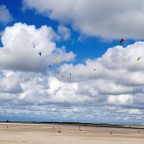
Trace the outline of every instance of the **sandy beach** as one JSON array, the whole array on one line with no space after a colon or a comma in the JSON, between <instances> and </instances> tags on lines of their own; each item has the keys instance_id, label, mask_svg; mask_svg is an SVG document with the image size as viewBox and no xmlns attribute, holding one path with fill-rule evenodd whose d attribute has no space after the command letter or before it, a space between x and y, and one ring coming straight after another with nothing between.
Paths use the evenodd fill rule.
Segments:
<instances>
[{"instance_id":1,"label":"sandy beach","mask_svg":"<svg viewBox=\"0 0 144 144\"><path fill-rule=\"evenodd\" d=\"M144 144L144 129L140 129L138 132L138 129L120 128L110 128L96 127L80 126L74 125L44 124L34 124L14 123L0 123L0 144Z\"/></svg>"}]
</instances>

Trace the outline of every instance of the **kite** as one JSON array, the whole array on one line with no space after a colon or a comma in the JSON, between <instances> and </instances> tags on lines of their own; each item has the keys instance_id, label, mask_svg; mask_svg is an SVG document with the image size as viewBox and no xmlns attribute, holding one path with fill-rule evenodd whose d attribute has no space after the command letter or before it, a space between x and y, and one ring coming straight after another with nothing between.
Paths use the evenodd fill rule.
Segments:
<instances>
[{"instance_id":1,"label":"kite","mask_svg":"<svg viewBox=\"0 0 144 144\"><path fill-rule=\"evenodd\" d=\"M108 68L111 69L110 65Z\"/></svg>"},{"instance_id":2,"label":"kite","mask_svg":"<svg viewBox=\"0 0 144 144\"><path fill-rule=\"evenodd\" d=\"M34 44L33 42L33 48L37 47L36 46L35 42Z\"/></svg>"},{"instance_id":3,"label":"kite","mask_svg":"<svg viewBox=\"0 0 144 144\"><path fill-rule=\"evenodd\" d=\"M141 57L139 57L138 56L137 61L141 59Z\"/></svg>"},{"instance_id":4,"label":"kite","mask_svg":"<svg viewBox=\"0 0 144 144\"><path fill-rule=\"evenodd\" d=\"M123 37L120 41L120 45L121 44L124 42L124 38Z\"/></svg>"},{"instance_id":5,"label":"kite","mask_svg":"<svg viewBox=\"0 0 144 144\"><path fill-rule=\"evenodd\" d=\"M58 60L57 59L56 64L60 64L60 61Z\"/></svg>"},{"instance_id":6,"label":"kite","mask_svg":"<svg viewBox=\"0 0 144 144\"><path fill-rule=\"evenodd\" d=\"M94 71L96 70L95 68Z\"/></svg>"},{"instance_id":7,"label":"kite","mask_svg":"<svg viewBox=\"0 0 144 144\"><path fill-rule=\"evenodd\" d=\"M41 52L39 52L40 57L41 56Z\"/></svg>"},{"instance_id":8,"label":"kite","mask_svg":"<svg viewBox=\"0 0 144 144\"><path fill-rule=\"evenodd\" d=\"M74 44L75 40L74 38L71 44L72 46Z\"/></svg>"}]
</instances>

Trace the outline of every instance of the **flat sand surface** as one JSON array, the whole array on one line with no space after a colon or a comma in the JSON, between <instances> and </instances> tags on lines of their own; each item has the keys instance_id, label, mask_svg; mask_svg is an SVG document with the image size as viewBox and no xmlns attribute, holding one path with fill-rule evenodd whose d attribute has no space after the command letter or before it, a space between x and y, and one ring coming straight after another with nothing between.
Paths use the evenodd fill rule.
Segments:
<instances>
[{"instance_id":1,"label":"flat sand surface","mask_svg":"<svg viewBox=\"0 0 144 144\"><path fill-rule=\"evenodd\" d=\"M96 127L80 126L80 130L78 125L69 125L49 124L33 124L13 123L0 123L0 144L144 144L144 129L140 129L138 132L138 129L120 128L108 128Z\"/></svg>"}]
</instances>

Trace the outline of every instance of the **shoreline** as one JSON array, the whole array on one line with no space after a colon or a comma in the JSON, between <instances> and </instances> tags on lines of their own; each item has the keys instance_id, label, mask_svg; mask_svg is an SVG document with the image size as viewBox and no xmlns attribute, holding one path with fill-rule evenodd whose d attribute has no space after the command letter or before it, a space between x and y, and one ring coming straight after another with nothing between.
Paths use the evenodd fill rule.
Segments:
<instances>
[{"instance_id":1,"label":"shoreline","mask_svg":"<svg viewBox=\"0 0 144 144\"><path fill-rule=\"evenodd\" d=\"M33 124L38 125L38 124L42 125L51 124L56 125L54 124L59 125L65 125L80 126L93 127L97 127L112 128L121 128L136 129L144 129L144 126L142 125L134 125L122 124L124 125L120 124L103 124L87 123L83 123L67 122L37 122L23 121L24 122L18 121L7 121L9 122L4 121L0 121L0 124Z\"/></svg>"}]
</instances>

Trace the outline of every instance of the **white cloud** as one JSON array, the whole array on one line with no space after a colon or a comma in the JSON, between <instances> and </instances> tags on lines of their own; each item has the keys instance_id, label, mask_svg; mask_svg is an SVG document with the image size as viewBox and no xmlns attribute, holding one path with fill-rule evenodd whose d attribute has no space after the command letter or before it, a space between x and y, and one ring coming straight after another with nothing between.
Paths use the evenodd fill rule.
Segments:
<instances>
[{"instance_id":1,"label":"white cloud","mask_svg":"<svg viewBox=\"0 0 144 144\"><path fill-rule=\"evenodd\" d=\"M130 109L129 112L129 114L137 115L141 115L143 113L138 109Z\"/></svg>"},{"instance_id":2,"label":"white cloud","mask_svg":"<svg viewBox=\"0 0 144 144\"><path fill-rule=\"evenodd\" d=\"M117 96L109 96L108 99L108 103L116 105L126 105L132 103L133 103L133 97L129 95L121 95Z\"/></svg>"},{"instance_id":3,"label":"white cloud","mask_svg":"<svg viewBox=\"0 0 144 144\"><path fill-rule=\"evenodd\" d=\"M28 26L27 24L17 23L14 26L6 28L2 36L2 42L3 46L1 50L0 51L0 58L1 56L0 63L0 67L3 69L9 69L27 71L45 71L48 67L49 64L55 64L57 59L61 62L66 61L70 61L74 60L75 55L71 52L67 53L64 47L60 48L57 48L55 43L54 41L56 37L56 34L51 27L43 26L41 28L37 29L32 25ZM41 52L42 56L40 57L38 53ZM35 44L35 49L34 47Z\"/></svg>"},{"instance_id":4,"label":"white cloud","mask_svg":"<svg viewBox=\"0 0 144 144\"><path fill-rule=\"evenodd\" d=\"M126 117L125 122L135 123L138 122L139 124L143 123L144 115L144 99L143 95L144 91L144 67L143 65L144 61L143 54L144 42L137 42L124 48L120 46L109 48L101 58L93 59L89 59L83 64L62 64L58 67L54 65L51 68L51 70L47 69L48 64L54 64L56 58L60 57L62 61L70 61L74 58L74 54L65 52L62 48L57 48L55 42L54 42L56 34L50 27L44 26L38 29L33 26L29 26L25 24L18 23L11 27L7 27L3 34L2 38L3 48L0 52L0 68L1 66L0 75L1 80L0 85L0 115L11 115L16 116L21 115L30 116L34 118L38 116L43 117L47 120L50 119L57 120L67 120L71 117L73 121L86 121L86 118L93 122L121 122L121 117ZM42 52L42 56L37 55L40 49ZM46 73L39 73L43 68ZM139 56L143 57L138 62L137 59ZM33 41L37 45L33 49Z\"/></svg>"},{"instance_id":5,"label":"white cloud","mask_svg":"<svg viewBox=\"0 0 144 144\"><path fill-rule=\"evenodd\" d=\"M104 38L118 38L118 39L122 37L129 38L143 39L143 35L144 31L143 29L144 21L143 19L144 15L144 10L143 6L144 4L143 0L126 0L122 2L118 0L111 0L107 1L103 0L66 0L68 1L63 0L59 1L60 0L23 0L23 4L25 8L29 9L33 9L37 10L37 12L54 20L56 20L62 23L70 24L73 28L74 29L91 36L100 36Z\"/></svg>"},{"instance_id":6,"label":"white cloud","mask_svg":"<svg viewBox=\"0 0 144 144\"><path fill-rule=\"evenodd\" d=\"M143 85L144 87L144 68L143 63L144 61L142 53L143 53L144 43L142 42L136 42L136 43L132 45L128 45L126 48L120 47L122 46L117 46L113 48L109 48L105 54L100 58L91 60L91 59L87 60L84 64L72 65L65 64L61 66L59 70L61 74L65 76L66 77L62 80L65 81L70 81L69 74L70 73L72 73L71 80L71 82L75 82L79 83L79 87L78 94L84 95L84 96L88 95L91 98L89 102L93 105L95 104L98 105L106 104L111 105L115 105L123 107L130 107L143 109L144 107L142 106L143 102L143 96L142 96L144 92ZM138 56L142 56L141 60L137 61ZM109 70L109 66L111 67Z\"/></svg>"},{"instance_id":7,"label":"white cloud","mask_svg":"<svg viewBox=\"0 0 144 144\"><path fill-rule=\"evenodd\" d=\"M71 34L70 29L69 29L66 27L62 25L59 25L58 28L58 33L63 40L68 40L70 38Z\"/></svg>"},{"instance_id":8,"label":"white cloud","mask_svg":"<svg viewBox=\"0 0 144 144\"><path fill-rule=\"evenodd\" d=\"M9 14L9 10L7 9L5 5L0 5L0 23L6 24L10 22L11 20L12 22L12 17L10 13Z\"/></svg>"}]
</instances>

